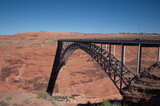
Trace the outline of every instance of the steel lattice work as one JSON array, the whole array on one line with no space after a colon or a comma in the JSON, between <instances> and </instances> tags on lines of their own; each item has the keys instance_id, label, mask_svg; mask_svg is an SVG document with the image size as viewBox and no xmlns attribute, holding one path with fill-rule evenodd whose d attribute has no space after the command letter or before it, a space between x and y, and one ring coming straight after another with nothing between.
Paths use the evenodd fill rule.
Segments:
<instances>
[{"instance_id":1,"label":"steel lattice work","mask_svg":"<svg viewBox=\"0 0 160 106\"><path fill-rule=\"evenodd\" d=\"M116 41L92 40L59 40L56 54L50 79L48 86L47 91L49 94L52 94L54 87L56 79L61 68L61 67L65 65L69 57L75 50L80 49L86 52L87 53L97 62L110 78L114 84L120 92L124 89L122 88L125 87L130 84L130 83L132 79L136 74L131 71L123 62L124 48L125 45L138 46L139 48L138 57L138 67L137 74L140 73L141 59L141 49L143 46L148 47L158 47L159 49L160 42L158 41L155 42L151 41L150 42L146 41L145 42L143 41ZM103 48L102 45L103 44L111 44L122 45L122 55L121 60L118 60L115 56L111 54L110 49L108 51ZM100 46L96 45L98 44L102 44Z\"/></svg>"}]
</instances>

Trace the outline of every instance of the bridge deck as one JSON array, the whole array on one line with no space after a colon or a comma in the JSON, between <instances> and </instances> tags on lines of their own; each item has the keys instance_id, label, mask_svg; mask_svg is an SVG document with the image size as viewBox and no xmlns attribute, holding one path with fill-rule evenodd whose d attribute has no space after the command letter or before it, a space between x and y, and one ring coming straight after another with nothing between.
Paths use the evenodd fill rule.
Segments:
<instances>
[{"instance_id":1,"label":"bridge deck","mask_svg":"<svg viewBox=\"0 0 160 106\"><path fill-rule=\"evenodd\" d=\"M160 40L145 40L147 39L142 40L138 39L133 40L129 40L115 39L117 40L113 39L108 40L107 38L102 39L98 38L100 39L61 39L58 41L67 42L75 42L90 43L96 43L107 44L122 45L120 44L129 45L135 46L134 45L136 46L140 44L142 44L142 46L145 46L148 47L146 46L151 47L158 47L160 44Z\"/></svg>"}]
</instances>

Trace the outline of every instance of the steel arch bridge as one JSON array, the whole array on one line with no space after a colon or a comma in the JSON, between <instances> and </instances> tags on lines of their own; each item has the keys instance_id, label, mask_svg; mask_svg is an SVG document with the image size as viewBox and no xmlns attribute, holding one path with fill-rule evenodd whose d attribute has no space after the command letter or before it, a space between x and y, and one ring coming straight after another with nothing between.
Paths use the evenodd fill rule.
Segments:
<instances>
[{"instance_id":1,"label":"steel arch bridge","mask_svg":"<svg viewBox=\"0 0 160 106\"><path fill-rule=\"evenodd\" d=\"M160 58L160 50L159 52L160 41L144 40L146 41L128 40L113 40L95 39L69 39L65 40L58 40L58 44L54 62L50 78L48 86L47 91L50 95L52 95L55 83L59 72L62 66L63 67L64 66L69 58L69 57L75 50L80 49L84 51L88 54L96 61L109 77L118 90L122 93L122 88L128 86L132 80L133 77L140 73L141 69L141 61L142 47L157 47L158 49L158 54L157 56L159 62ZM135 73L126 66L123 61L124 57L125 49L123 48L127 45L132 46L138 46L138 58L137 69L137 73ZM111 54L111 45L122 45L122 47L121 60L118 60L115 56ZM108 44L109 46L109 50L104 49L103 47L104 43L105 45Z\"/></svg>"}]
</instances>

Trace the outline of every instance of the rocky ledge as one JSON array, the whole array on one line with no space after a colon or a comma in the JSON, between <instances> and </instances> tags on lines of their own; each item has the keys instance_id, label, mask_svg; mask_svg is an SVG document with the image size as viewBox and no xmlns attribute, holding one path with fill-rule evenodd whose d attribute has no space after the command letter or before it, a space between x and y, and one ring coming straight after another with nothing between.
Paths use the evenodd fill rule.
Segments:
<instances>
[{"instance_id":1,"label":"rocky ledge","mask_svg":"<svg viewBox=\"0 0 160 106\"><path fill-rule=\"evenodd\" d=\"M158 63L157 63L153 65L146 70L140 74L134 77L131 83L128 87L124 88L123 93L123 100L131 103L142 105L142 104L146 106L160 106L160 101L159 103L160 97L160 62Z\"/></svg>"}]
</instances>

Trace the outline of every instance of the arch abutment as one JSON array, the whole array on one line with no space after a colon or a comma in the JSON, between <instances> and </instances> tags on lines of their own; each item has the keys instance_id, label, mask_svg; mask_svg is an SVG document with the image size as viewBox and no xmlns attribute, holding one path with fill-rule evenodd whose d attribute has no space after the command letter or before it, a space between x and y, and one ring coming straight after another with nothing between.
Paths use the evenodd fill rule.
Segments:
<instances>
[{"instance_id":1,"label":"arch abutment","mask_svg":"<svg viewBox=\"0 0 160 106\"><path fill-rule=\"evenodd\" d=\"M62 41L58 41L58 44L57 48L54 62L51 74L49 82L47 89L48 94L52 95L55 84L59 71L61 67L60 66L60 58L62 50L63 42Z\"/></svg>"}]
</instances>

